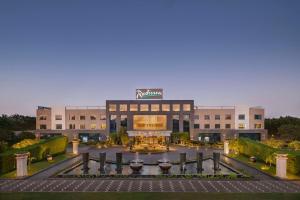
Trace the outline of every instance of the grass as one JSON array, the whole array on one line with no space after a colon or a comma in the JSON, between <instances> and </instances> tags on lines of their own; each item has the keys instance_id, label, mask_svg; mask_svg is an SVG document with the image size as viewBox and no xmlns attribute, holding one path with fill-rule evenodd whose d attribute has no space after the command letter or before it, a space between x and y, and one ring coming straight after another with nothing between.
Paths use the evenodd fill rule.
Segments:
<instances>
[{"instance_id":1,"label":"grass","mask_svg":"<svg viewBox=\"0 0 300 200\"><path fill-rule=\"evenodd\" d=\"M264 162L258 161L254 162L250 162L248 157L240 154L236 155L237 154L231 154L228 156L236 159L244 163L261 171L265 172L270 175L272 176L276 176L276 167L273 165L265 164ZM300 179L300 176L295 175L288 172L287 173L287 179Z\"/></svg>"},{"instance_id":2,"label":"grass","mask_svg":"<svg viewBox=\"0 0 300 200\"><path fill-rule=\"evenodd\" d=\"M61 155L54 156L52 161L46 161L48 160L41 161L34 163L30 164L30 166L28 166L28 175L30 176L38 172L55 164L62 161L67 159L73 156L70 154L61 154ZM16 178L16 170L9 172L1 175L0 178Z\"/></svg>"},{"instance_id":3,"label":"grass","mask_svg":"<svg viewBox=\"0 0 300 200\"><path fill-rule=\"evenodd\" d=\"M266 199L274 200L278 199L282 200L287 199L291 200L295 199L300 199L300 194L298 193L250 193L141 193L109 193L87 192L83 192L65 193L67 192L59 193L31 193L0 193L1 199L10 200L41 200L39 199L48 200L56 199L73 200L81 199L96 200L107 200L105 199L114 200L130 200L143 199L160 200L165 199L180 200L211 199L217 200L222 199L237 199L241 200Z\"/></svg>"}]
</instances>

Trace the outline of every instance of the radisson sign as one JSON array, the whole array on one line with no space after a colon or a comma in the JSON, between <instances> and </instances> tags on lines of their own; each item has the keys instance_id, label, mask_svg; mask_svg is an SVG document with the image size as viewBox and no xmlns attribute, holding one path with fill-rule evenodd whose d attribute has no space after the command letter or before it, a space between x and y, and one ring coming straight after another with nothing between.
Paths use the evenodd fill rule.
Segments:
<instances>
[{"instance_id":1,"label":"radisson sign","mask_svg":"<svg viewBox=\"0 0 300 200\"><path fill-rule=\"evenodd\" d=\"M162 99L163 97L163 89L136 89L136 99Z\"/></svg>"}]
</instances>

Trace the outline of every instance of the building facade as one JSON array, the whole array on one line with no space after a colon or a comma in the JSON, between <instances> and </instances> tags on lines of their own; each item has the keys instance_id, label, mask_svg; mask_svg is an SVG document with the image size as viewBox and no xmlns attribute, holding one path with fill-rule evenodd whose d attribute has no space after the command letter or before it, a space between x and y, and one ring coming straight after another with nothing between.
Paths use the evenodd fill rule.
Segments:
<instances>
[{"instance_id":1,"label":"building facade","mask_svg":"<svg viewBox=\"0 0 300 200\"><path fill-rule=\"evenodd\" d=\"M116 133L122 130L126 130L129 136L141 139L145 142L154 141L167 138L173 133L180 132L188 132L191 140L199 140L207 142L216 142L239 137L246 137L258 140L265 140L267 137L267 132L264 128L264 109L260 107L234 106L226 107L213 107L195 106L193 100L107 100L105 107L72 107L68 106L64 107L38 107L37 112L36 129L36 133L42 136L50 136L60 134L68 136L71 139L78 136L82 141L95 140L106 140L110 133Z\"/></svg>"}]
</instances>

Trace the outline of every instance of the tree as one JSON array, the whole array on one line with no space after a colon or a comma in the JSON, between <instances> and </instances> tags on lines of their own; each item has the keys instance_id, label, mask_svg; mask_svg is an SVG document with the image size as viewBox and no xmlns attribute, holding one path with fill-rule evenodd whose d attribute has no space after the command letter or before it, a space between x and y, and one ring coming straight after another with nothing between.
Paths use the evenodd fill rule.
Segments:
<instances>
[{"instance_id":1,"label":"tree","mask_svg":"<svg viewBox=\"0 0 300 200\"><path fill-rule=\"evenodd\" d=\"M300 140L300 125L297 125L288 124L284 125L281 125L278 130L282 138L289 140Z\"/></svg>"},{"instance_id":2,"label":"tree","mask_svg":"<svg viewBox=\"0 0 300 200\"><path fill-rule=\"evenodd\" d=\"M25 139L35 139L36 138L34 133L28 132L22 132L17 136L19 141L21 141Z\"/></svg>"},{"instance_id":3,"label":"tree","mask_svg":"<svg viewBox=\"0 0 300 200\"><path fill-rule=\"evenodd\" d=\"M15 143L18 142L18 138L17 137L13 131L4 130L0 130L0 141L1 141L5 142L10 146Z\"/></svg>"}]
</instances>

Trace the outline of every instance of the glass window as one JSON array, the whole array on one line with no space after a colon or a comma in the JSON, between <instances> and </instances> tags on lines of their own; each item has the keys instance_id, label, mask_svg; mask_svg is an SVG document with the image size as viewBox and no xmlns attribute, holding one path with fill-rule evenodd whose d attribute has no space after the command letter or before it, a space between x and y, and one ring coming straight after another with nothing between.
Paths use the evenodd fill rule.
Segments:
<instances>
[{"instance_id":1,"label":"glass window","mask_svg":"<svg viewBox=\"0 0 300 200\"><path fill-rule=\"evenodd\" d=\"M127 126L127 115L121 115L121 122L120 123L122 127L126 128Z\"/></svg>"},{"instance_id":2,"label":"glass window","mask_svg":"<svg viewBox=\"0 0 300 200\"><path fill-rule=\"evenodd\" d=\"M109 111L112 112L116 111L116 106L117 108L116 104L109 104Z\"/></svg>"},{"instance_id":3,"label":"glass window","mask_svg":"<svg viewBox=\"0 0 300 200\"><path fill-rule=\"evenodd\" d=\"M255 124L255 129L261 129L262 128L262 124Z\"/></svg>"},{"instance_id":4,"label":"glass window","mask_svg":"<svg viewBox=\"0 0 300 200\"><path fill-rule=\"evenodd\" d=\"M100 124L100 129L106 129L106 124Z\"/></svg>"},{"instance_id":5,"label":"glass window","mask_svg":"<svg viewBox=\"0 0 300 200\"><path fill-rule=\"evenodd\" d=\"M174 133L179 132L179 115L174 115L172 116L173 126L173 130L172 130Z\"/></svg>"},{"instance_id":6,"label":"glass window","mask_svg":"<svg viewBox=\"0 0 300 200\"><path fill-rule=\"evenodd\" d=\"M199 129L200 127L200 125L198 124L194 124L194 129Z\"/></svg>"},{"instance_id":7,"label":"glass window","mask_svg":"<svg viewBox=\"0 0 300 200\"><path fill-rule=\"evenodd\" d=\"M204 119L206 120L210 120L210 115L204 115Z\"/></svg>"},{"instance_id":8,"label":"glass window","mask_svg":"<svg viewBox=\"0 0 300 200\"><path fill-rule=\"evenodd\" d=\"M151 104L151 111L159 111L160 109L159 108L159 104Z\"/></svg>"},{"instance_id":9,"label":"glass window","mask_svg":"<svg viewBox=\"0 0 300 200\"><path fill-rule=\"evenodd\" d=\"M127 111L127 104L120 104L120 111L124 111L122 112Z\"/></svg>"},{"instance_id":10,"label":"glass window","mask_svg":"<svg viewBox=\"0 0 300 200\"><path fill-rule=\"evenodd\" d=\"M239 120L245 120L245 115L243 114L239 114L238 117Z\"/></svg>"},{"instance_id":11,"label":"glass window","mask_svg":"<svg viewBox=\"0 0 300 200\"><path fill-rule=\"evenodd\" d=\"M183 115L183 131L185 132L189 132L190 128L189 130L190 121L189 123L189 117L190 119L189 115Z\"/></svg>"},{"instance_id":12,"label":"glass window","mask_svg":"<svg viewBox=\"0 0 300 200\"><path fill-rule=\"evenodd\" d=\"M91 128L92 130L96 129L96 124L91 124Z\"/></svg>"},{"instance_id":13,"label":"glass window","mask_svg":"<svg viewBox=\"0 0 300 200\"><path fill-rule=\"evenodd\" d=\"M170 111L170 104L162 104L162 111Z\"/></svg>"},{"instance_id":14,"label":"glass window","mask_svg":"<svg viewBox=\"0 0 300 200\"><path fill-rule=\"evenodd\" d=\"M96 120L96 116L92 116L94 115L90 116L90 120Z\"/></svg>"},{"instance_id":15,"label":"glass window","mask_svg":"<svg viewBox=\"0 0 300 200\"><path fill-rule=\"evenodd\" d=\"M245 124L241 123L238 124L239 129L244 129L245 128Z\"/></svg>"},{"instance_id":16,"label":"glass window","mask_svg":"<svg viewBox=\"0 0 300 200\"><path fill-rule=\"evenodd\" d=\"M83 116L80 116L80 120L85 120L85 116L81 115Z\"/></svg>"},{"instance_id":17,"label":"glass window","mask_svg":"<svg viewBox=\"0 0 300 200\"><path fill-rule=\"evenodd\" d=\"M200 116L198 115L194 115L194 119L197 120L199 120Z\"/></svg>"},{"instance_id":18,"label":"glass window","mask_svg":"<svg viewBox=\"0 0 300 200\"><path fill-rule=\"evenodd\" d=\"M215 124L215 129L220 129L220 124Z\"/></svg>"},{"instance_id":19,"label":"glass window","mask_svg":"<svg viewBox=\"0 0 300 200\"><path fill-rule=\"evenodd\" d=\"M46 120L47 117L42 115L42 116L39 117L39 120Z\"/></svg>"},{"instance_id":20,"label":"glass window","mask_svg":"<svg viewBox=\"0 0 300 200\"><path fill-rule=\"evenodd\" d=\"M226 129L230 129L231 128L231 124L226 124L225 127Z\"/></svg>"},{"instance_id":21,"label":"glass window","mask_svg":"<svg viewBox=\"0 0 300 200\"><path fill-rule=\"evenodd\" d=\"M76 119L75 115L74 115L70 116L71 121L72 120L75 120Z\"/></svg>"},{"instance_id":22,"label":"glass window","mask_svg":"<svg viewBox=\"0 0 300 200\"><path fill-rule=\"evenodd\" d=\"M47 126L44 124L40 124L40 129L47 129Z\"/></svg>"},{"instance_id":23,"label":"glass window","mask_svg":"<svg viewBox=\"0 0 300 200\"><path fill-rule=\"evenodd\" d=\"M256 120L262 120L262 115L256 114L254 116L255 121Z\"/></svg>"},{"instance_id":24,"label":"glass window","mask_svg":"<svg viewBox=\"0 0 300 200\"><path fill-rule=\"evenodd\" d=\"M138 111L138 105L136 104L130 104L130 111Z\"/></svg>"},{"instance_id":25,"label":"glass window","mask_svg":"<svg viewBox=\"0 0 300 200\"><path fill-rule=\"evenodd\" d=\"M116 132L116 115L111 115L110 118L110 132Z\"/></svg>"},{"instance_id":26,"label":"glass window","mask_svg":"<svg viewBox=\"0 0 300 200\"><path fill-rule=\"evenodd\" d=\"M106 120L106 115L101 115L100 118L100 120Z\"/></svg>"},{"instance_id":27,"label":"glass window","mask_svg":"<svg viewBox=\"0 0 300 200\"><path fill-rule=\"evenodd\" d=\"M80 129L85 129L85 124L80 124Z\"/></svg>"},{"instance_id":28,"label":"glass window","mask_svg":"<svg viewBox=\"0 0 300 200\"><path fill-rule=\"evenodd\" d=\"M220 115L215 115L215 120L220 120Z\"/></svg>"},{"instance_id":29,"label":"glass window","mask_svg":"<svg viewBox=\"0 0 300 200\"><path fill-rule=\"evenodd\" d=\"M141 104L140 107L140 111L149 111L149 105L147 104Z\"/></svg>"},{"instance_id":30,"label":"glass window","mask_svg":"<svg viewBox=\"0 0 300 200\"><path fill-rule=\"evenodd\" d=\"M172 106L172 110L178 112L176 111L180 111L180 104L173 104Z\"/></svg>"},{"instance_id":31,"label":"glass window","mask_svg":"<svg viewBox=\"0 0 300 200\"><path fill-rule=\"evenodd\" d=\"M225 116L225 120L231 120L231 114L226 114Z\"/></svg>"},{"instance_id":32,"label":"glass window","mask_svg":"<svg viewBox=\"0 0 300 200\"><path fill-rule=\"evenodd\" d=\"M55 115L55 120L62 120L62 115Z\"/></svg>"},{"instance_id":33,"label":"glass window","mask_svg":"<svg viewBox=\"0 0 300 200\"><path fill-rule=\"evenodd\" d=\"M209 129L210 128L210 124L205 124L204 127L205 129Z\"/></svg>"},{"instance_id":34,"label":"glass window","mask_svg":"<svg viewBox=\"0 0 300 200\"><path fill-rule=\"evenodd\" d=\"M56 129L62 129L62 124L56 124Z\"/></svg>"},{"instance_id":35,"label":"glass window","mask_svg":"<svg viewBox=\"0 0 300 200\"><path fill-rule=\"evenodd\" d=\"M69 124L69 129L75 129L75 124Z\"/></svg>"},{"instance_id":36,"label":"glass window","mask_svg":"<svg viewBox=\"0 0 300 200\"><path fill-rule=\"evenodd\" d=\"M183 111L190 111L191 109L191 104L183 104Z\"/></svg>"}]
</instances>

